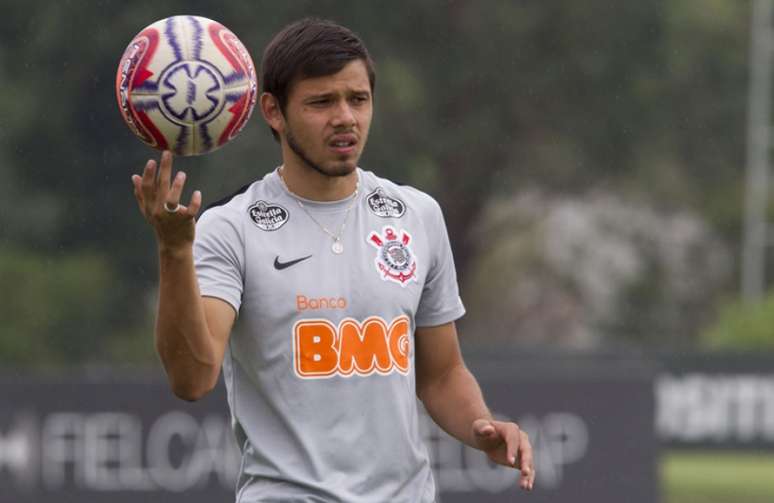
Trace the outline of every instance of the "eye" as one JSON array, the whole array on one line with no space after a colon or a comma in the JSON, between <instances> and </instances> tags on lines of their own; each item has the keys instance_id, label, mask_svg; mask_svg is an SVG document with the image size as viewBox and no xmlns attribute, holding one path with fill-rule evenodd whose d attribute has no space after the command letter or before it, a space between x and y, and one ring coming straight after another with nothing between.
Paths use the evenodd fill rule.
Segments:
<instances>
[{"instance_id":1,"label":"eye","mask_svg":"<svg viewBox=\"0 0 774 503\"><path fill-rule=\"evenodd\" d=\"M309 102L308 101L309 105L316 107L322 107L326 106L332 101L328 98L321 98L319 99L315 99Z\"/></svg>"}]
</instances>

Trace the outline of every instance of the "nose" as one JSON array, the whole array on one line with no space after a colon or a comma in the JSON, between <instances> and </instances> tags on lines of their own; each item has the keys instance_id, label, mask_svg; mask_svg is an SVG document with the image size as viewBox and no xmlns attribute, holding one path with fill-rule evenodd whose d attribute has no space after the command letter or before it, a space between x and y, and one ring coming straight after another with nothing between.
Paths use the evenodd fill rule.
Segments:
<instances>
[{"instance_id":1,"label":"nose","mask_svg":"<svg viewBox=\"0 0 774 503\"><path fill-rule=\"evenodd\" d=\"M331 120L331 125L336 128L350 128L356 124L356 119L351 106L346 100L341 100L335 108L333 116Z\"/></svg>"}]
</instances>

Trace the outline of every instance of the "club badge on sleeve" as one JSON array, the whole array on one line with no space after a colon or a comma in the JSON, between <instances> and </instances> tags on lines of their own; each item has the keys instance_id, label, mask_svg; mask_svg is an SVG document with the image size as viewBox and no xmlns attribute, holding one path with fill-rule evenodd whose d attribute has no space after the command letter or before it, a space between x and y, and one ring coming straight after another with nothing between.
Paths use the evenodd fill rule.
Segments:
<instances>
[{"instance_id":1,"label":"club badge on sleeve","mask_svg":"<svg viewBox=\"0 0 774 503\"><path fill-rule=\"evenodd\" d=\"M385 226L381 233L371 232L366 240L377 249L375 263L377 270L384 281L392 281L404 287L411 281L417 281L416 273L417 269L416 260L409 246L412 238L409 233L402 229L398 232L390 226Z\"/></svg>"}]
</instances>

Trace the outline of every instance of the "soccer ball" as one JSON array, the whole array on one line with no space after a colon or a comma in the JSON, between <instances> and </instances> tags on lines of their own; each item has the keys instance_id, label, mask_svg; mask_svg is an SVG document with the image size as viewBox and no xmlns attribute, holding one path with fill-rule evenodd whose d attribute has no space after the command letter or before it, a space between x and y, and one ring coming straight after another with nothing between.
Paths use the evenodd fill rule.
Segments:
<instances>
[{"instance_id":1,"label":"soccer ball","mask_svg":"<svg viewBox=\"0 0 774 503\"><path fill-rule=\"evenodd\" d=\"M179 155L197 155L211 152L233 139L241 130L252 113L257 95L257 81L253 62L246 48L231 31L213 20L196 16L174 16L157 21L145 28L131 41L120 60L116 77L116 91L120 112L131 131L147 144L160 150L168 149Z\"/></svg>"}]
</instances>

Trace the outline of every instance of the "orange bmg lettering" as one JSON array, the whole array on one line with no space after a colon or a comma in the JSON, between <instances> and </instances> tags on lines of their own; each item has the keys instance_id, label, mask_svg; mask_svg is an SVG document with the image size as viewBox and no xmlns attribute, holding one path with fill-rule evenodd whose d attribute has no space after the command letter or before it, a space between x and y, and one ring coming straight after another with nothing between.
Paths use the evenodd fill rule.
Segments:
<instances>
[{"instance_id":1,"label":"orange bmg lettering","mask_svg":"<svg viewBox=\"0 0 774 503\"><path fill-rule=\"evenodd\" d=\"M342 320L337 327L327 320L318 319L299 321L294 326L294 361L296 374L303 378L321 378L336 375L349 376L353 374L365 376L376 372L385 375L398 371L406 376L410 366L410 337L409 320L407 316L401 316L394 319L389 325L380 317L370 317L361 323L349 318Z\"/></svg>"},{"instance_id":2,"label":"orange bmg lettering","mask_svg":"<svg viewBox=\"0 0 774 503\"><path fill-rule=\"evenodd\" d=\"M327 320L309 320L296 323L294 329L294 357L296 373L303 377L322 377L329 376L335 373L338 365L338 355L335 350L336 340L336 327Z\"/></svg>"}]
</instances>

